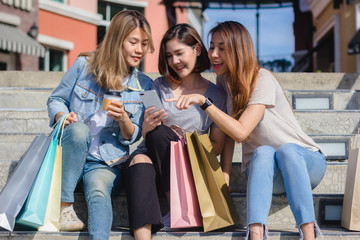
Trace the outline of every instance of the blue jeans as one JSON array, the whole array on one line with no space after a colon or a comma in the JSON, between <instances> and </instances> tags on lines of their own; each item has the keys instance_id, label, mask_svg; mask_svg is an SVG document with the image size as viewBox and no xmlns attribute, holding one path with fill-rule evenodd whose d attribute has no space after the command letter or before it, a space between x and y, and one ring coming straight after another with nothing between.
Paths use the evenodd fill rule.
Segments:
<instances>
[{"instance_id":1,"label":"blue jeans","mask_svg":"<svg viewBox=\"0 0 360 240\"><path fill-rule=\"evenodd\" d=\"M71 124L65 128L62 143L63 150L62 157L62 180L61 201L74 203L74 192L78 183L83 180L83 187L88 210L88 227L90 239L94 239L105 240L109 239L112 223L113 215L111 201L111 194L113 190L118 189L121 181L121 170L115 167L109 167L104 161L96 159L88 154L91 141L90 129L83 123L77 122Z\"/></svg>"},{"instance_id":2,"label":"blue jeans","mask_svg":"<svg viewBox=\"0 0 360 240\"><path fill-rule=\"evenodd\" d=\"M326 159L322 153L308 150L296 144L289 143L281 146L276 150L272 147L268 146L261 146L256 149L253 154L249 166L245 172L248 178L247 191L247 225L248 223L247 238L249 233L249 225L255 223L260 223L264 225L264 239L267 239L267 220L271 205L272 194L287 194L288 201L296 221L300 234L300 239L304 239L300 226L305 223L309 223L314 222L317 234L320 234L315 218L312 194L312 189L318 185L324 176L326 169Z\"/></svg>"}]
</instances>

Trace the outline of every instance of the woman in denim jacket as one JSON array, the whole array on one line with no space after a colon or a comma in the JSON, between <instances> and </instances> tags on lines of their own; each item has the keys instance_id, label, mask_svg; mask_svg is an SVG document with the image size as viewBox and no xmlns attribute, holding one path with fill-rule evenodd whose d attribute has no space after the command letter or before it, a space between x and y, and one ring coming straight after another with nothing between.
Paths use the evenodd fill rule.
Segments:
<instances>
[{"instance_id":1,"label":"woman in denim jacket","mask_svg":"<svg viewBox=\"0 0 360 240\"><path fill-rule=\"evenodd\" d=\"M90 239L109 239L112 222L111 194L113 189L117 189L121 180L119 167L127 158L129 154L129 145L141 138L141 126L143 119L144 108L139 95L139 91L151 89L152 80L136 69L138 65L149 50L153 52L154 48L152 42L150 26L144 16L138 12L129 10L120 12L113 17L103 41L94 53L84 54L78 58L66 74L59 85L53 92L47 102L51 126L60 119L62 115L69 114L63 136L63 156L61 204L60 231L76 231L84 229L84 224L76 215L73 208L75 186L82 180L84 184L84 191L88 209L88 226ZM112 101L107 112L102 109L104 93L109 90L119 92L121 96L121 101Z\"/></svg>"}]
</instances>

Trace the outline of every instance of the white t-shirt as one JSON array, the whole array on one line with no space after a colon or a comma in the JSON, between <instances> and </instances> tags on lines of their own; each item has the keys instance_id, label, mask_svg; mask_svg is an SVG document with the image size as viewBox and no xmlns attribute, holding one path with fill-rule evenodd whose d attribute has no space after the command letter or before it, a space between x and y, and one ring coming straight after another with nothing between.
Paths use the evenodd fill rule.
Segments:
<instances>
[{"instance_id":1,"label":"white t-shirt","mask_svg":"<svg viewBox=\"0 0 360 240\"><path fill-rule=\"evenodd\" d=\"M276 149L282 145L288 143L294 143L312 151L319 151L323 152L318 144L317 144L306 134L302 130L282 89L279 83L271 72L265 69L260 69L257 80L256 87L249 100L248 105L257 104L264 104L266 107L263 117L250 135L248 140L244 140L242 143L242 151L243 155L241 172L244 173L249 164L252 154L255 150L257 148L264 145L271 146ZM229 95L229 90L225 92ZM220 81L224 81L224 79L219 79ZM226 84L222 84L223 86L227 86Z\"/></svg>"},{"instance_id":2,"label":"white t-shirt","mask_svg":"<svg viewBox=\"0 0 360 240\"><path fill-rule=\"evenodd\" d=\"M103 128L109 126L113 123L113 119L108 116L106 111L103 110L102 106L100 106L100 107L96 113L86 122L85 123L89 128L91 132L91 143L89 151L89 154L98 159L102 160L102 158L99 151L99 145L100 135ZM123 79L123 85L126 86L129 80L128 76Z\"/></svg>"}]
</instances>

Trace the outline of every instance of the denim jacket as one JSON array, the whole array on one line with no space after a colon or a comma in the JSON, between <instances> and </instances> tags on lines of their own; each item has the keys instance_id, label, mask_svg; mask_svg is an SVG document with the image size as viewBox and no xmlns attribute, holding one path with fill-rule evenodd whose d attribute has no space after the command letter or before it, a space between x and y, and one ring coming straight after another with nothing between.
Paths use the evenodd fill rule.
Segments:
<instances>
[{"instance_id":1,"label":"denim jacket","mask_svg":"<svg viewBox=\"0 0 360 240\"><path fill-rule=\"evenodd\" d=\"M85 57L79 57L67 72L60 83L53 91L47 102L48 109L48 113L50 120L50 126L54 125L55 115L60 112L68 113L72 111L77 114L78 122L85 122L95 114L102 105L104 92L104 89L97 85L94 75L87 72L87 61ZM109 164L115 162L119 159L129 154L129 146L140 138L141 134L141 127L143 120L144 107L140 98L139 91L149 90L153 80L135 68L129 78L126 89L122 92L122 100L125 110L128 114L130 119L134 125L135 129L132 136L129 140L123 138L120 131L119 123L114 120L112 125L103 128L100 134L99 149L100 154L104 161Z\"/></svg>"}]
</instances>

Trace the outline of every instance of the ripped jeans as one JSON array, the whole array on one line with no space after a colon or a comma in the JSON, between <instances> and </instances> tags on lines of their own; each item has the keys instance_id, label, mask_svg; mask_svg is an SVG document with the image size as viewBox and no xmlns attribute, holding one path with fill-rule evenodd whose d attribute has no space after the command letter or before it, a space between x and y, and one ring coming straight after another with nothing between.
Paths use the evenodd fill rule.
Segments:
<instances>
[{"instance_id":1,"label":"ripped jeans","mask_svg":"<svg viewBox=\"0 0 360 240\"><path fill-rule=\"evenodd\" d=\"M326 160L324 155L319 152L314 152L292 143L281 145L276 151L273 147L267 146L261 146L256 149L253 154L249 166L246 171L246 175L248 179L247 188L247 230L246 239L248 239L249 233L249 224L260 223L264 225L264 239L267 239L267 220L271 205L272 194L282 194L286 193L290 207L295 218L300 234L300 240L304 239L300 226L305 223L315 223L316 236L320 234L320 230L316 224L313 201L312 190L321 182L326 170Z\"/></svg>"}]
</instances>

